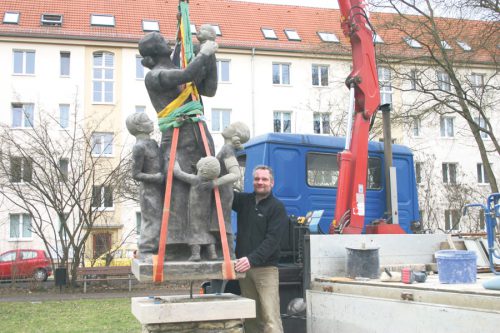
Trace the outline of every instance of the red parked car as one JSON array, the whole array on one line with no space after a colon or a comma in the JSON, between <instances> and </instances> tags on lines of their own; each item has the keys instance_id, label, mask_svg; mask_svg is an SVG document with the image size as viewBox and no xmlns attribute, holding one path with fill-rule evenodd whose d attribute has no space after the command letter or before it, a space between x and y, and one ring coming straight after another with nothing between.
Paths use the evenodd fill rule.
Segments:
<instances>
[{"instance_id":1,"label":"red parked car","mask_svg":"<svg viewBox=\"0 0 500 333\"><path fill-rule=\"evenodd\" d=\"M52 274L52 268L50 260L44 250L26 249L16 249L0 254L0 279L9 279L9 280L21 278L33 278L37 281L46 281L48 277Z\"/></svg>"}]
</instances>

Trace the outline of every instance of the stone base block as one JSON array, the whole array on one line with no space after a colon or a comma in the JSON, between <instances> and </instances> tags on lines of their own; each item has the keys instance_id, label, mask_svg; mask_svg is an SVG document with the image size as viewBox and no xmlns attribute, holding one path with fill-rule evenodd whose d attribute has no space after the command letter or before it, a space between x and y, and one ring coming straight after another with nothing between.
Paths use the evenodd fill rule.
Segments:
<instances>
[{"instance_id":1,"label":"stone base block","mask_svg":"<svg viewBox=\"0 0 500 333\"><path fill-rule=\"evenodd\" d=\"M183 261L170 261L164 263L163 272L164 281L188 281L199 280L224 279L223 271L224 267L223 261L203 261L199 262ZM149 282L153 281L153 264L136 259L134 259L132 263L132 272L138 281L145 282ZM245 273L235 273L237 279L245 278ZM234 261L232 266L234 271Z\"/></svg>"},{"instance_id":2,"label":"stone base block","mask_svg":"<svg viewBox=\"0 0 500 333\"><path fill-rule=\"evenodd\" d=\"M142 325L153 325L171 323L180 323L203 322L239 320L245 318L255 318L256 314L255 305L255 301L253 300L232 294L225 293L219 294L193 295L193 299L188 295L180 295L149 297L136 297L132 298L132 312Z\"/></svg>"},{"instance_id":3,"label":"stone base block","mask_svg":"<svg viewBox=\"0 0 500 333\"><path fill-rule=\"evenodd\" d=\"M152 324L147 324L142 326L142 333L194 333L192 332L201 333L244 333L243 319L236 319L234 320L208 321L204 322L176 323Z\"/></svg>"}]
</instances>

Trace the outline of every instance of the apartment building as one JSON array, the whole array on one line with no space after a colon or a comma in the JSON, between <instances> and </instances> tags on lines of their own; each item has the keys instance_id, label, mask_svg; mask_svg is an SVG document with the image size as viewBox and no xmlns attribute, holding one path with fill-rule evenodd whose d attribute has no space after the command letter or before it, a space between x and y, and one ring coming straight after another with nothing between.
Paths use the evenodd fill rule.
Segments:
<instances>
[{"instance_id":1,"label":"apartment building","mask_svg":"<svg viewBox=\"0 0 500 333\"><path fill-rule=\"evenodd\" d=\"M80 130L90 135L91 155L97 156L109 166L117 166L135 141L124 126L126 117L133 112L145 112L154 120L156 116L144 86L146 69L142 67L136 44L143 35L152 31L159 31L169 40L174 40L177 27L177 1L130 0L116 1L6 1L0 3L0 59L2 78L0 86L3 92L0 96L1 123L16 132L30 131L48 117L55 120L51 129L64 140L62 133L78 122ZM344 135L348 94L344 81L351 69L350 43L341 32L339 10L296 6L274 5L225 0L192 0L189 5L193 32L202 24L211 24L217 29L219 48L217 55L219 86L215 97L203 99L206 120L218 148L222 146L221 131L232 121L242 121L248 124L253 136L269 132L314 133L325 135ZM439 223L440 229L458 229L456 208L443 193L440 186L449 183L464 183L484 194L489 191L479 152L464 121L455 115L444 115L440 117L412 118L413 122L394 125L393 134L395 142L407 145L415 151L418 182L422 183L421 201L425 197L428 203L422 203L424 220L432 215ZM111 187L96 185L92 190L93 205L104 212L102 220L93 225L87 244L87 255L92 256L116 243L125 242L136 243L140 212L137 202L130 200L115 202ZM30 231L31 216L3 199L0 203L0 252L16 247L43 247L43 241ZM392 103L394 109L402 109L409 101L419 100L418 90L399 89L413 84L411 80L395 79L393 67L380 64L378 69L382 101ZM380 29L375 40L377 50L394 50L396 59L400 51L390 42L407 37ZM496 68L487 60L473 64L475 74L491 77ZM500 125L498 106L488 111L497 136ZM500 175L500 157L492 151L490 155L496 175ZM373 14L374 24L388 19L389 14ZM424 182L430 182L439 189L429 198L425 196L430 188ZM442 75L438 81L446 90L450 79ZM467 42L448 40L455 49ZM56 236L48 238L50 242L58 242ZM406 46L410 51L413 47L410 40Z\"/></svg>"}]
</instances>

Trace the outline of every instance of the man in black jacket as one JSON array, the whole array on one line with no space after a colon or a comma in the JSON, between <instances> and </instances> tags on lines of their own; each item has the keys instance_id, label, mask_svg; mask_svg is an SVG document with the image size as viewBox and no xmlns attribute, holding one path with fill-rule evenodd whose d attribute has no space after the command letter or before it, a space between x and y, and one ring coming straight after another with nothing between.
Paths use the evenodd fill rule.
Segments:
<instances>
[{"instance_id":1,"label":"man in black jacket","mask_svg":"<svg viewBox=\"0 0 500 333\"><path fill-rule=\"evenodd\" d=\"M271 194L274 183L273 173L271 167L260 165L253 170L253 177L254 193L235 193L232 209L237 212L237 226L236 255L238 259L235 265L236 272L246 272L246 278L239 280L242 296L256 300L257 319L245 320L245 332L254 333L279 333L283 332L280 314L278 261L280 254L280 239L289 220L283 204Z\"/></svg>"}]
</instances>

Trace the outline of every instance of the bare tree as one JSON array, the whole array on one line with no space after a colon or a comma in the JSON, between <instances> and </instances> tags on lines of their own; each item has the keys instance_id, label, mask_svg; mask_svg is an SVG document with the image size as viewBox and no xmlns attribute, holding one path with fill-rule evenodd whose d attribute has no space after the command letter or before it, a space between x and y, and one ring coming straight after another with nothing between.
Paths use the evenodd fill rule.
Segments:
<instances>
[{"instance_id":1,"label":"bare tree","mask_svg":"<svg viewBox=\"0 0 500 333\"><path fill-rule=\"evenodd\" d=\"M0 127L0 198L13 209L24 212L31 217L31 232L41 239L53 261L57 260L62 267L69 267L71 278L70 284L74 285L76 277L76 269L80 265L86 243L95 227L105 227L113 223L114 212L107 209L126 199L123 194L129 192L124 188L128 183L130 158L114 145L113 156L105 156L116 137L109 137L105 140L96 140L97 124L101 122L80 119L76 110L70 126L64 128L56 121L48 116L39 117L37 124L26 130L15 129L4 125Z\"/></svg>"},{"instance_id":2,"label":"bare tree","mask_svg":"<svg viewBox=\"0 0 500 333\"><path fill-rule=\"evenodd\" d=\"M393 87L404 93L411 92L417 98L405 98L402 106L396 109L393 117L396 122L407 122L417 119L446 115L457 115L465 120L468 132L472 135L480 155L492 192L499 192L497 179L491 166L491 157L500 155L500 144L491 119L497 116L499 103L498 48L500 37L498 20L466 20L476 8L469 2L430 1L390 0L384 2L384 6L391 8L395 15L380 14L374 22L381 34L387 33L384 44L377 47L379 66L390 67L394 82L399 82ZM436 15L436 2L440 7L440 13L447 10L455 12L454 18L443 19ZM479 75L476 68L481 68ZM411 42L414 47L408 47Z\"/></svg>"}]
</instances>

